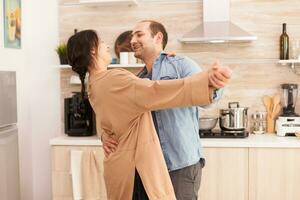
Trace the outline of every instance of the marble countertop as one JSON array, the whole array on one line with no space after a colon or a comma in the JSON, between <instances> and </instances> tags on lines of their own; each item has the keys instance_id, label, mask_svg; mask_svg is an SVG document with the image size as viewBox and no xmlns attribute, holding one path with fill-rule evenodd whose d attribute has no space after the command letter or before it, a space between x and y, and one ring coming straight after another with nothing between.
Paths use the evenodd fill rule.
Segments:
<instances>
[{"instance_id":1,"label":"marble countertop","mask_svg":"<svg viewBox=\"0 0 300 200\"><path fill-rule=\"evenodd\" d=\"M232 138L221 139L207 138L202 138L201 141L203 147L233 147L240 148L244 147L255 148L300 148L300 138L296 137L280 137L275 134L268 134L256 135L250 134L249 137L240 139ZM71 137L65 135L50 139L50 146L67 146L71 145L80 146L102 146L102 142L100 140L97 136L83 137Z\"/></svg>"}]
</instances>

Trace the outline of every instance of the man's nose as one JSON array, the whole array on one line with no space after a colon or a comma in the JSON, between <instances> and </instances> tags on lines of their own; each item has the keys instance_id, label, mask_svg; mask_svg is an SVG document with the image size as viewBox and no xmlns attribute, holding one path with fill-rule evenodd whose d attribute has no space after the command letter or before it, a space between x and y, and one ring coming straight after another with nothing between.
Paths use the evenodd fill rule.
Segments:
<instances>
[{"instance_id":1,"label":"man's nose","mask_svg":"<svg viewBox=\"0 0 300 200\"><path fill-rule=\"evenodd\" d=\"M131 39L130 43L132 46L135 42L136 44L136 39L134 35Z\"/></svg>"}]
</instances>

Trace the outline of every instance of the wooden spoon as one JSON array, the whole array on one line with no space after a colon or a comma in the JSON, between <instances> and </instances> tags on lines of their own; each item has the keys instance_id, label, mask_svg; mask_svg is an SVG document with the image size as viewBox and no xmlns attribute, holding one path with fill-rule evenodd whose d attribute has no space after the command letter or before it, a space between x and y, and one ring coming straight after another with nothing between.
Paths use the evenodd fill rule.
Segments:
<instances>
[{"instance_id":1,"label":"wooden spoon","mask_svg":"<svg viewBox=\"0 0 300 200\"><path fill-rule=\"evenodd\" d=\"M281 107L279 106L280 104L280 96L281 95L277 94L273 97L273 106L272 113L276 112L275 111L277 106Z\"/></svg>"},{"instance_id":2,"label":"wooden spoon","mask_svg":"<svg viewBox=\"0 0 300 200\"><path fill-rule=\"evenodd\" d=\"M277 104L274 111L272 113L272 119L276 119L274 118L278 116L277 115L280 113L281 109L281 106L278 104Z\"/></svg>"},{"instance_id":3,"label":"wooden spoon","mask_svg":"<svg viewBox=\"0 0 300 200\"><path fill-rule=\"evenodd\" d=\"M263 96L263 102L266 108L268 116L271 117L272 106L273 102L272 104L272 98L269 96Z\"/></svg>"}]
</instances>

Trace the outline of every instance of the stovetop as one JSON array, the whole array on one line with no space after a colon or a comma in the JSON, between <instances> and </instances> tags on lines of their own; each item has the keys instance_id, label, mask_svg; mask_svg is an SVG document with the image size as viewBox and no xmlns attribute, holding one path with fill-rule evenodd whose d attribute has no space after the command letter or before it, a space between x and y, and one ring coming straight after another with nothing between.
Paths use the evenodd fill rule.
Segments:
<instances>
[{"instance_id":1,"label":"stovetop","mask_svg":"<svg viewBox=\"0 0 300 200\"><path fill-rule=\"evenodd\" d=\"M244 130L240 131L233 131L215 130L201 131L199 130L200 139L201 138L245 138L249 136L249 132Z\"/></svg>"}]
</instances>

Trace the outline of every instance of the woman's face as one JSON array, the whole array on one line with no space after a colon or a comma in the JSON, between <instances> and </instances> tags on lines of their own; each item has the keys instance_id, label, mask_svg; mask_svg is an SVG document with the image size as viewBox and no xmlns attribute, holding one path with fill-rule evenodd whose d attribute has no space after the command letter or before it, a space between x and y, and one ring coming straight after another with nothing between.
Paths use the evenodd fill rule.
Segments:
<instances>
[{"instance_id":1,"label":"woman's face","mask_svg":"<svg viewBox=\"0 0 300 200\"><path fill-rule=\"evenodd\" d=\"M98 55L98 59L102 61L102 63L103 61L105 65L109 65L110 64L112 59L109 49L109 48L101 39L99 46Z\"/></svg>"}]
</instances>

